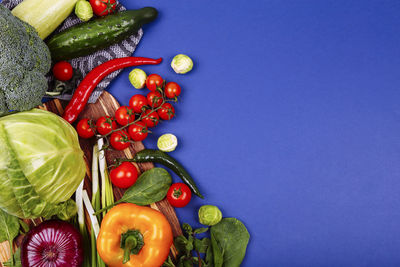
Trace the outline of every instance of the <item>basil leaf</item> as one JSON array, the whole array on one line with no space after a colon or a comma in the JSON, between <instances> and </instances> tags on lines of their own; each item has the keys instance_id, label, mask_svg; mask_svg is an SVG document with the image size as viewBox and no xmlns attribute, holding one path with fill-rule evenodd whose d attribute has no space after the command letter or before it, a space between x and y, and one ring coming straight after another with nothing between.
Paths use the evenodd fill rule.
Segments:
<instances>
[{"instance_id":1,"label":"basil leaf","mask_svg":"<svg viewBox=\"0 0 400 267\"><path fill-rule=\"evenodd\" d=\"M13 239L17 236L18 236L20 227L19 220L17 217L10 215L2 210L1 208L0 210L0 242L3 242L8 240L12 242Z\"/></svg>"},{"instance_id":2,"label":"basil leaf","mask_svg":"<svg viewBox=\"0 0 400 267\"><path fill-rule=\"evenodd\" d=\"M211 227L210 233L214 256L214 263L215 267L221 266L228 267L239 267L242 262L245 255L247 246L250 238L250 235L247 230L243 223L238 220L234 218L224 218L217 224ZM219 264L219 258L222 254L223 260L223 265L216 265Z\"/></svg>"},{"instance_id":3,"label":"basil leaf","mask_svg":"<svg viewBox=\"0 0 400 267\"><path fill-rule=\"evenodd\" d=\"M174 239L174 244L175 246L178 251L179 255L186 255L189 251L186 249L187 245L189 242L186 237L182 236L179 236Z\"/></svg>"},{"instance_id":4,"label":"basil leaf","mask_svg":"<svg viewBox=\"0 0 400 267\"><path fill-rule=\"evenodd\" d=\"M206 253L207 249L211 242L209 238L204 238L202 239L195 239L194 242L194 249L200 253Z\"/></svg>"},{"instance_id":5,"label":"basil leaf","mask_svg":"<svg viewBox=\"0 0 400 267\"><path fill-rule=\"evenodd\" d=\"M189 224L185 223L183 225L182 223L182 228L187 235L191 235L193 234L193 230L191 226Z\"/></svg>"},{"instance_id":6,"label":"basil leaf","mask_svg":"<svg viewBox=\"0 0 400 267\"><path fill-rule=\"evenodd\" d=\"M165 198L168 190L171 185L172 181L170 174L166 170L162 168L153 168L141 174L135 184L126 191L123 196L117 203L127 202L139 205L148 205L159 201Z\"/></svg>"},{"instance_id":7,"label":"basil leaf","mask_svg":"<svg viewBox=\"0 0 400 267\"><path fill-rule=\"evenodd\" d=\"M200 234L204 233L208 231L208 228L199 228L194 230L194 234Z\"/></svg>"}]
</instances>

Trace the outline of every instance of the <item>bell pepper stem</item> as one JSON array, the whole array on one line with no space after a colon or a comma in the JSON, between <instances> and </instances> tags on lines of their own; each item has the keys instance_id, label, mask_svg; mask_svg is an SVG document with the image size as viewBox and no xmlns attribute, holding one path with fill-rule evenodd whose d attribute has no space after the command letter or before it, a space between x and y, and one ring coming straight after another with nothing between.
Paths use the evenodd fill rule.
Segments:
<instances>
[{"instance_id":1,"label":"bell pepper stem","mask_svg":"<svg viewBox=\"0 0 400 267\"><path fill-rule=\"evenodd\" d=\"M138 242L137 241L136 237L132 236L130 236L126 238L125 242L124 257L123 262L124 264L128 262L129 262L130 258L131 250L136 247Z\"/></svg>"}]
</instances>

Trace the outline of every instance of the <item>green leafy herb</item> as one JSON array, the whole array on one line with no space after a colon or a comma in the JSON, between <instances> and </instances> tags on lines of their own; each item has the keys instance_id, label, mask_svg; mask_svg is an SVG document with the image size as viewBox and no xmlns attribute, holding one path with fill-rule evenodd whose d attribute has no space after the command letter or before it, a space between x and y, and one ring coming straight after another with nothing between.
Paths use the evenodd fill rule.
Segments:
<instances>
[{"instance_id":1,"label":"green leafy herb","mask_svg":"<svg viewBox=\"0 0 400 267\"><path fill-rule=\"evenodd\" d=\"M140 176L134 185L129 188L124 194L120 200L109 206L96 212L97 214L114 206L120 203L125 203L123 202L131 203L139 205L148 205L159 201L164 199L172 182L171 176L165 169L161 168L153 168L140 175Z\"/></svg>"},{"instance_id":2,"label":"green leafy herb","mask_svg":"<svg viewBox=\"0 0 400 267\"><path fill-rule=\"evenodd\" d=\"M125 202L133 203L139 205L148 205L164 199L170 186L171 186L172 180L170 175L165 169L161 168L153 168L141 174L134 186L130 187L125 193L118 203Z\"/></svg>"},{"instance_id":3,"label":"green leafy herb","mask_svg":"<svg viewBox=\"0 0 400 267\"><path fill-rule=\"evenodd\" d=\"M211 227L210 234L211 232L211 241L213 249L214 257L214 266L216 267L220 266L231 267L239 267L242 262L245 255L247 246L249 241L250 235L242 222L234 218L224 218L217 224ZM220 265L220 261L221 253L223 258L223 265Z\"/></svg>"}]
</instances>

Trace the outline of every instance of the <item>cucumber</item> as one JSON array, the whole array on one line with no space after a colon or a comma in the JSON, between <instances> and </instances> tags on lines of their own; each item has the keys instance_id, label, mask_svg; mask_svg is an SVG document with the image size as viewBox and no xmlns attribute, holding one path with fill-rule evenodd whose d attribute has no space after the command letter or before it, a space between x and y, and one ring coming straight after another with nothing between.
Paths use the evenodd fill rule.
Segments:
<instances>
[{"instance_id":1,"label":"cucumber","mask_svg":"<svg viewBox=\"0 0 400 267\"><path fill-rule=\"evenodd\" d=\"M67 60L88 55L122 41L138 31L144 24L151 22L156 19L158 13L156 9L151 7L147 7L137 10L131 10L123 11L103 17L98 18L88 22L79 24L68 29L53 36L47 43L50 50L53 61Z\"/></svg>"}]
</instances>

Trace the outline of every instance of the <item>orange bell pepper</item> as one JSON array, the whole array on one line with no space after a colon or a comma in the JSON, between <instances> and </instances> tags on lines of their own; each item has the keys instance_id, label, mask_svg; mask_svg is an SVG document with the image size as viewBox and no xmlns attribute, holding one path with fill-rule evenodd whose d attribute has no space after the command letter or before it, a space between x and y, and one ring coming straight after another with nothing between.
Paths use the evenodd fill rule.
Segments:
<instances>
[{"instance_id":1,"label":"orange bell pepper","mask_svg":"<svg viewBox=\"0 0 400 267\"><path fill-rule=\"evenodd\" d=\"M173 236L171 227L164 215L160 212L150 208L128 203L124 203L116 206L111 209L102 220L100 231L97 240L97 251L104 262L110 267L152 267L161 266L167 258L173 241Z\"/></svg>"}]
</instances>

